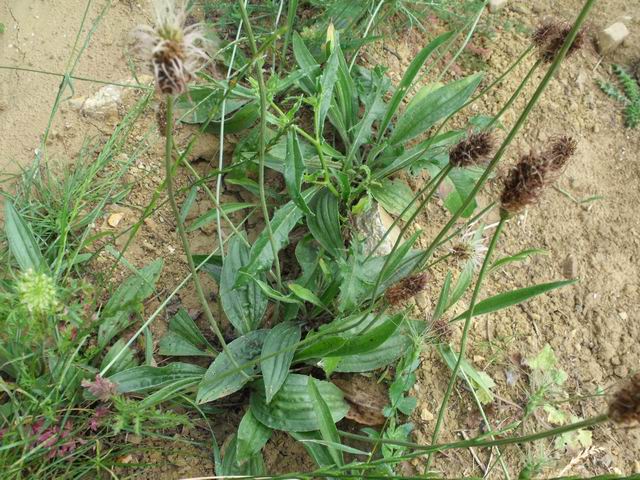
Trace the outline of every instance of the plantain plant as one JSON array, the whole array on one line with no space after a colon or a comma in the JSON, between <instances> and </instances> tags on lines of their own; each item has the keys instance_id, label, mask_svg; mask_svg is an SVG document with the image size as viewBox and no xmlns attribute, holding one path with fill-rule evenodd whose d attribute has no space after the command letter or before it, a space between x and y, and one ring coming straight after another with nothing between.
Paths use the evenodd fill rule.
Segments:
<instances>
[{"instance_id":1,"label":"plantain plant","mask_svg":"<svg viewBox=\"0 0 640 480\"><path fill-rule=\"evenodd\" d=\"M203 83L187 88L195 72L173 68L185 58L167 58L173 51L170 42L186 42L188 38L157 25L157 50L152 57L158 88L166 105L166 161L167 189L196 290L216 339L204 334L184 309L173 317L158 349L161 355L206 362L206 370L187 362L171 362L162 367L141 366L112 372L118 354L100 371L123 392L195 393L195 402L203 406L243 391L248 395L247 409L221 459L216 453L218 475L264 475L262 450L274 430L285 431L305 446L320 468L314 473L295 473L294 478L394 475L392 466L408 459L452 448L493 447L542 438L603 422L605 415L536 435L499 441L485 438L445 446L437 443L449 397L458 378L469 379L473 391L484 388L484 399L491 398L490 383L464 359L468 336L474 317L488 314L572 283L573 279L531 286L480 299L482 282L493 270L527 257L533 250L492 261L501 232L511 217L535 201L576 150L572 140L560 138L540 155L524 157L506 180L500 203L500 221L487 249L481 245L482 228L463 237L476 247L455 282L451 271L442 284L437 305L428 321L414 319L410 299L435 280L429 273L435 253L446 249L496 205L478 211L475 196L484 186L568 53L572 51L593 0L588 0L574 25L547 27L534 38L542 54L497 116L469 118L464 128L450 129L451 117L464 118L468 106L496 86L533 50L529 47L500 78L484 86L482 73L447 83L436 82L419 88L418 75L455 36L445 32L422 49L394 88L383 67L365 68L345 56L338 31L329 25L321 49L311 49L295 31L290 37L295 66L281 78L267 54L278 36L267 35L259 46L244 2L237 2L248 48L245 60L225 59L237 72L222 82L202 74ZM229 163L213 173L230 186L245 190L255 200L238 205L219 204L219 196L208 190L214 208L189 226L184 223L193 194L179 211L171 182L177 164L184 164L185 155L173 145L174 106L186 120L216 130L242 132ZM409 442L410 424L402 423L416 402L406 396L412 385L421 347L443 326L464 320L463 341L457 349L443 341L438 350L453 371L430 447ZM360 435L339 431L336 425L350 411L342 390L330 380L333 374L371 373L395 366L397 374L390 388L384 429ZM398 216L393 224L403 227L389 254L378 253L391 227L369 249L355 221L377 202ZM419 215L447 182L453 188L445 202L451 213L447 224L420 249L421 230L409 234ZM512 106L535 71L548 64L544 78L500 146L494 150L492 131L505 111ZM210 221L218 222L218 251L210 255L191 255L186 231ZM220 313L213 316L198 278L199 267L211 274L218 286ZM402 177L424 170L430 178L416 193ZM458 316L451 314L476 278L469 306ZM369 453L342 442L349 438L374 445ZM243 226L249 223L265 225L253 239ZM238 225L228 217L234 210L249 211ZM224 336L219 325L224 315L234 332ZM221 231L223 217L231 232L225 239Z\"/></svg>"}]
</instances>

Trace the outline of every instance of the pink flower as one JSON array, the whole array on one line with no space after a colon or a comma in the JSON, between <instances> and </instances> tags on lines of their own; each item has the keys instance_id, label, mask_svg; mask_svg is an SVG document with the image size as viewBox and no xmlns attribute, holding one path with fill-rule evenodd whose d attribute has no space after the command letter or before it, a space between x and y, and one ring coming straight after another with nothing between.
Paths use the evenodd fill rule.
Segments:
<instances>
[{"instance_id":1,"label":"pink flower","mask_svg":"<svg viewBox=\"0 0 640 480\"><path fill-rule=\"evenodd\" d=\"M113 396L117 394L117 385L109 380L104 378L98 374L93 382L86 379L82 380L81 386L85 388L96 398L103 401L109 400Z\"/></svg>"},{"instance_id":2,"label":"pink flower","mask_svg":"<svg viewBox=\"0 0 640 480\"><path fill-rule=\"evenodd\" d=\"M92 432L96 432L101 425L101 421L103 417L107 416L109 414L109 410L106 406L101 406L96 408L93 416L89 420L88 424L89 428Z\"/></svg>"}]
</instances>

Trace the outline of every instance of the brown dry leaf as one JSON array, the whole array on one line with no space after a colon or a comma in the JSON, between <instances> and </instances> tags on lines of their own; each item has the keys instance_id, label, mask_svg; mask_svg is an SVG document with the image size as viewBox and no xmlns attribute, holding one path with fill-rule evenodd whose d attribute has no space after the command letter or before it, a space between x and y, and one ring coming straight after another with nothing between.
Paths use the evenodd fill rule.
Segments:
<instances>
[{"instance_id":1,"label":"brown dry leaf","mask_svg":"<svg viewBox=\"0 0 640 480\"><path fill-rule=\"evenodd\" d=\"M372 426L383 425L386 419L383 414L383 409L388 403L388 396L386 387L362 376L353 376L348 378L340 378L334 379L331 381L343 391L345 399L350 406L350 410L345 417L363 425Z\"/></svg>"},{"instance_id":2,"label":"brown dry leaf","mask_svg":"<svg viewBox=\"0 0 640 480\"><path fill-rule=\"evenodd\" d=\"M108 217L107 221L108 225L114 228L117 227L120 222L124 217L124 213L120 212L119 212L112 214Z\"/></svg>"}]
</instances>

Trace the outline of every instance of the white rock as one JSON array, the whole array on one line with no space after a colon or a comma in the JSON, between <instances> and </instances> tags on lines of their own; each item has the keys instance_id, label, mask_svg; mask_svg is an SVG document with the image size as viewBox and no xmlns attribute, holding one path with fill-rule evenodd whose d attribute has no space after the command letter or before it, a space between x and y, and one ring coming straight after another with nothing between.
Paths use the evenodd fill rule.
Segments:
<instances>
[{"instance_id":1,"label":"white rock","mask_svg":"<svg viewBox=\"0 0 640 480\"><path fill-rule=\"evenodd\" d=\"M70 108L80 111L83 115L100 120L115 120L118 116L118 106L122 103L124 91L123 87L112 85L106 85L98 90L93 96L87 98L83 97L74 98L69 101Z\"/></svg>"},{"instance_id":2,"label":"white rock","mask_svg":"<svg viewBox=\"0 0 640 480\"><path fill-rule=\"evenodd\" d=\"M355 220L356 233L364 243L364 253L367 255L374 250L389 228L391 230L379 247L375 251L376 256L386 255L390 253L401 232L397 224L391 229L394 220L379 204L375 204L367 211L357 216Z\"/></svg>"},{"instance_id":3,"label":"white rock","mask_svg":"<svg viewBox=\"0 0 640 480\"><path fill-rule=\"evenodd\" d=\"M489 11L493 13L498 11L505 7L508 2L508 0L490 0L488 4Z\"/></svg>"},{"instance_id":4,"label":"white rock","mask_svg":"<svg viewBox=\"0 0 640 480\"><path fill-rule=\"evenodd\" d=\"M598 46L601 53L608 53L620 46L629 35L630 33L625 24L621 22L616 22L600 32L598 39Z\"/></svg>"}]
</instances>

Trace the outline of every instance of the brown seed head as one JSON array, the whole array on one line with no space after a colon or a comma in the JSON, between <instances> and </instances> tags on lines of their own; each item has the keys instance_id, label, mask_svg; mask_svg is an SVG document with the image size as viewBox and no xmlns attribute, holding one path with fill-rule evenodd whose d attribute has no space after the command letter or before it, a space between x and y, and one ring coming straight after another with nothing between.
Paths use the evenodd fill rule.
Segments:
<instances>
[{"instance_id":1,"label":"brown seed head","mask_svg":"<svg viewBox=\"0 0 640 480\"><path fill-rule=\"evenodd\" d=\"M535 46L538 47L541 57L546 62L551 63L559 52L572 29L572 25L565 22L555 21L551 21L543 24L533 33L532 40ZM568 51L567 56L572 55L583 47L585 43L586 35L584 30L580 30Z\"/></svg>"},{"instance_id":2,"label":"brown seed head","mask_svg":"<svg viewBox=\"0 0 640 480\"><path fill-rule=\"evenodd\" d=\"M501 198L501 210L511 215L517 214L527 206L535 203L538 199L545 185L545 177L548 169L544 161L538 156L531 153L523 157L520 161L508 174L504 182L504 186Z\"/></svg>"},{"instance_id":3,"label":"brown seed head","mask_svg":"<svg viewBox=\"0 0 640 480\"><path fill-rule=\"evenodd\" d=\"M549 164L549 168L553 171L561 171L568 161L577 151L577 141L571 137L567 136L560 136L552 140L552 144L544 154L545 159Z\"/></svg>"},{"instance_id":4,"label":"brown seed head","mask_svg":"<svg viewBox=\"0 0 640 480\"><path fill-rule=\"evenodd\" d=\"M454 146L450 152L450 164L455 167L467 167L479 163L491 153L494 144L492 136L488 133L483 132L479 133L474 133Z\"/></svg>"},{"instance_id":5,"label":"brown seed head","mask_svg":"<svg viewBox=\"0 0 640 480\"><path fill-rule=\"evenodd\" d=\"M388 303L393 306L402 304L425 289L427 284L428 276L427 272L423 272L406 278L389 287L385 293L385 298Z\"/></svg>"},{"instance_id":6,"label":"brown seed head","mask_svg":"<svg viewBox=\"0 0 640 480\"><path fill-rule=\"evenodd\" d=\"M441 318L432 324L432 332L434 337L441 343L448 343L451 339L453 333L449 323Z\"/></svg>"},{"instance_id":7,"label":"brown seed head","mask_svg":"<svg viewBox=\"0 0 640 480\"><path fill-rule=\"evenodd\" d=\"M501 200L501 210L507 214L513 215L518 213L527 206L536 202L540 196L545 186L555 180L577 149L577 142L569 136L555 137L550 146L540 156L532 153L521 158L520 162L510 171L505 180Z\"/></svg>"},{"instance_id":8,"label":"brown seed head","mask_svg":"<svg viewBox=\"0 0 640 480\"><path fill-rule=\"evenodd\" d=\"M609 417L614 421L618 423L625 423L640 422L640 373L636 373L630 380L620 391L618 391L609 406Z\"/></svg>"}]
</instances>

